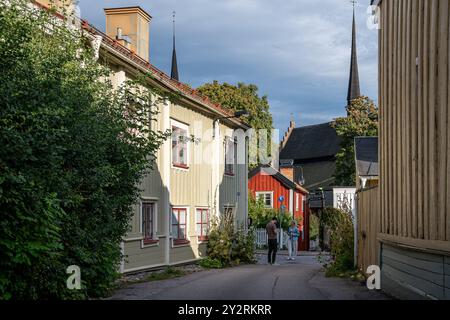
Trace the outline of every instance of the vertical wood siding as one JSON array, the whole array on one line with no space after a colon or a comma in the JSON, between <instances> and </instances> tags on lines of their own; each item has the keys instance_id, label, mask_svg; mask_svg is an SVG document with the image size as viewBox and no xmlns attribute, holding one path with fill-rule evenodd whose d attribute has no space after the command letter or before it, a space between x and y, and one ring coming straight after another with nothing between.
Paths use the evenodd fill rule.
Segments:
<instances>
[{"instance_id":1,"label":"vertical wood siding","mask_svg":"<svg viewBox=\"0 0 450 320\"><path fill-rule=\"evenodd\" d=\"M364 272L366 272L368 266L373 265L379 265L379 259L377 237L379 230L380 223L379 214L380 210L379 205L380 205L379 198L379 188L377 187L371 189L362 191L358 193L356 198L357 212L357 235L358 245L357 260L358 268Z\"/></svg>"},{"instance_id":2,"label":"vertical wood siding","mask_svg":"<svg viewBox=\"0 0 450 320\"><path fill-rule=\"evenodd\" d=\"M379 74L380 114L380 230L382 234L407 239L417 239L441 242L448 242L448 251L450 252L450 130L449 94L450 78L449 62L450 8L448 0L384 0L381 5L381 15L379 40L380 60Z\"/></svg>"}]
</instances>

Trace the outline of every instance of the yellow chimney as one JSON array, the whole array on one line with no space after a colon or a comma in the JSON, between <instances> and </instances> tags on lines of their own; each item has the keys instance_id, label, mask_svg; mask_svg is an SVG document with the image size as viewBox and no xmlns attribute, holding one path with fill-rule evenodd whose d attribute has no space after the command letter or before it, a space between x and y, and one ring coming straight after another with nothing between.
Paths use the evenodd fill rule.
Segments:
<instances>
[{"instance_id":1,"label":"yellow chimney","mask_svg":"<svg viewBox=\"0 0 450 320\"><path fill-rule=\"evenodd\" d=\"M138 6L132 7L110 8L104 9L106 16L106 34L110 37L119 41L145 60L149 61L149 31L151 16L140 7Z\"/></svg>"}]
</instances>

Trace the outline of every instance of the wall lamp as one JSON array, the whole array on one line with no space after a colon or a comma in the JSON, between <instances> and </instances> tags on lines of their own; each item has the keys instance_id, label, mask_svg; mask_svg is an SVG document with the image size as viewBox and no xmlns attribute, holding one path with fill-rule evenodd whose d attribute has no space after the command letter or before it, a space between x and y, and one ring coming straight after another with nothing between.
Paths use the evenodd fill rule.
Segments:
<instances>
[{"instance_id":1,"label":"wall lamp","mask_svg":"<svg viewBox=\"0 0 450 320\"><path fill-rule=\"evenodd\" d=\"M245 108L244 110L236 111L235 111L233 116L221 117L215 118L213 122L214 131L213 134L213 138L215 138L215 132L216 124L218 120L228 119L235 118L239 118L246 115L249 115L249 113Z\"/></svg>"},{"instance_id":2,"label":"wall lamp","mask_svg":"<svg viewBox=\"0 0 450 320\"><path fill-rule=\"evenodd\" d=\"M249 113L246 109L234 112L234 115L232 116L225 117L215 118L215 121L225 119L237 118L247 115L249 115Z\"/></svg>"}]
</instances>

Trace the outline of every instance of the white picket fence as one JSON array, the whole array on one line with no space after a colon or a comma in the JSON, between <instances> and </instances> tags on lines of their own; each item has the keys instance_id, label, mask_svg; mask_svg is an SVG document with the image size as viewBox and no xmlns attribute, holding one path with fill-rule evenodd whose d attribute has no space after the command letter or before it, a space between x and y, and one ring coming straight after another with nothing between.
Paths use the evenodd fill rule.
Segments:
<instances>
[{"instance_id":1,"label":"white picket fence","mask_svg":"<svg viewBox=\"0 0 450 320\"><path fill-rule=\"evenodd\" d=\"M267 233L265 229L256 229L255 243L257 248L261 248L266 247L268 242ZM287 232L282 230L281 228L279 233L278 231L278 239L279 249L287 249L288 236Z\"/></svg>"}]
</instances>

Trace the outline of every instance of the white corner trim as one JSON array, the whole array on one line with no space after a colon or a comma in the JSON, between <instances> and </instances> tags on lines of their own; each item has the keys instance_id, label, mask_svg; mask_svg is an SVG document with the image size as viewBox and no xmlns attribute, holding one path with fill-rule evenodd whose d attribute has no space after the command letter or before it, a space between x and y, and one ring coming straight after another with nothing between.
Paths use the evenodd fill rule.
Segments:
<instances>
[{"instance_id":1,"label":"white corner trim","mask_svg":"<svg viewBox=\"0 0 450 320\"><path fill-rule=\"evenodd\" d=\"M103 38L102 36L98 35L94 36L94 39L91 40L91 47L93 48L94 52L94 61L97 61L99 58L99 53Z\"/></svg>"},{"instance_id":2,"label":"white corner trim","mask_svg":"<svg viewBox=\"0 0 450 320\"><path fill-rule=\"evenodd\" d=\"M122 257L121 259L120 266L120 273L124 273L125 263L125 259L124 246L124 242L123 240L120 244L120 248Z\"/></svg>"}]
</instances>

